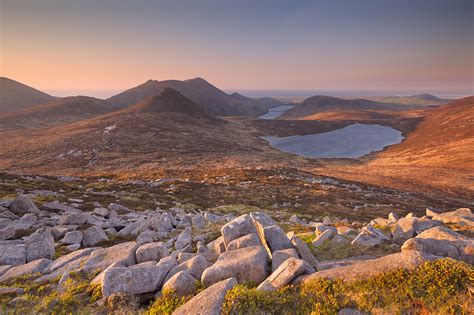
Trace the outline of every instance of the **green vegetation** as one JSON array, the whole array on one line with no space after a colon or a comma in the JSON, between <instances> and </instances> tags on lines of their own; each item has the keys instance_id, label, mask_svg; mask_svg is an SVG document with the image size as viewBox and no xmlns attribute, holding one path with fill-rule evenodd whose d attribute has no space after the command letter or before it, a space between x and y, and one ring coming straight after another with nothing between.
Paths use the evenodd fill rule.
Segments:
<instances>
[{"instance_id":1,"label":"green vegetation","mask_svg":"<svg viewBox=\"0 0 474 315\"><path fill-rule=\"evenodd\" d=\"M223 314L250 314L261 313L284 314L336 314L339 309L347 307L354 308L364 311L372 311L377 310L394 314L403 313L418 314L437 313L444 314L451 313L468 314L472 309L472 299L470 293L473 288L474 270L472 266L452 259L443 259L433 262L428 262L413 271L399 270L377 276L371 279L348 283L320 279L297 286L288 286L273 292L261 292L252 287L240 285L228 292L224 304Z\"/></svg>"},{"instance_id":2,"label":"green vegetation","mask_svg":"<svg viewBox=\"0 0 474 315\"><path fill-rule=\"evenodd\" d=\"M185 303L193 297L191 296L185 296L181 297L176 295L175 293L171 291L170 292L164 291L155 301L150 307L146 314L153 315L166 315L171 314L179 307Z\"/></svg>"},{"instance_id":3,"label":"green vegetation","mask_svg":"<svg viewBox=\"0 0 474 315\"><path fill-rule=\"evenodd\" d=\"M90 303L97 301L101 296L100 289L98 292L97 287L91 287L89 284L94 275L92 274L85 274L81 272L71 272L66 280L58 288L59 277L47 283L42 283L34 281L40 274L29 275L18 277L1 284L5 287L18 287L24 289L25 294L13 300L13 297L1 297L0 302L4 310L8 309L19 314L44 313L49 313L62 314L69 313L86 312L89 307Z\"/></svg>"}]
</instances>

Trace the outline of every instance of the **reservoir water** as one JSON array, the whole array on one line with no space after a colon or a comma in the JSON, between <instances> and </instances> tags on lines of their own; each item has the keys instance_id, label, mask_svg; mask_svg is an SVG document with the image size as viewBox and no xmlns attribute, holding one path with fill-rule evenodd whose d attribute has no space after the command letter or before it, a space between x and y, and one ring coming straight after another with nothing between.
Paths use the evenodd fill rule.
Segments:
<instances>
[{"instance_id":1,"label":"reservoir water","mask_svg":"<svg viewBox=\"0 0 474 315\"><path fill-rule=\"evenodd\" d=\"M358 124L354 124L343 128L324 133L283 137L261 137L269 142L271 146L283 151L299 155L304 157L317 158L357 158L363 156L372 152L381 150L387 146L399 143L404 139L400 131L392 128L378 125Z\"/></svg>"},{"instance_id":2,"label":"reservoir water","mask_svg":"<svg viewBox=\"0 0 474 315\"><path fill-rule=\"evenodd\" d=\"M264 119L272 119L276 118L281 115L285 112L295 107L296 106L290 105L282 105L276 107L270 108L266 114L259 116L259 118Z\"/></svg>"}]
</instances>

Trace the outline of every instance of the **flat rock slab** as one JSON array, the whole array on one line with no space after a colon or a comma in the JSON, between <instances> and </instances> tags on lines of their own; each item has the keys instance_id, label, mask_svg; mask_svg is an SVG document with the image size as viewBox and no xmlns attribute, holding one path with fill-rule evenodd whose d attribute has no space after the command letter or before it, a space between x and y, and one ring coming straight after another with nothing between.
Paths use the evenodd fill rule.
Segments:
<instances>
[{"instance_id":1,"label":"flat rock slab","mask_svg":"<svg viewBox=\"0 0 474 315\"><path fill-rule=\"evenodd\" d=\"M399 269L406 269L410 270L415 268L426 261L432 261L440 258L441 257L416 251L406 251L385 256L375 259L356 262L350 266L335 268L317 272L307 276L298 277L297 282L307 282L312 280L321 278L334 279L340 279L344 281L351 281L367 279L383 273Z\"/></svg>"},{"instance_id":2,"label":"flat rock slab","mask_svg":"<svg viewBox=\"0 0 474 315\"><path fill-rule=\"evenodd\" d=\"M109 268L105 271L102 283L102 292L104 297L108 297L114 293L123 292L129 294L153 293L159 290L167 273L170 270L168 266L144 266L140 267L119 267Z\"/></svg>"},{"instance_id":3,"label":"flat rock slab","mask_svg":"<svg viewBox=\"0 0 474 315\"><path fill-rule=\"evenodd\" d=\"M49 273L53 272L67 264L73 261L82 257L87 256L94 251L101 248L88 248L84 249L78 250L63 256L53 261L51 265L49 267L47 272Z\"/></svg>"},{"instance_id":4,"label":"flat rock slab","mask_svg":"<svg viewBox=\"0 0 474 315\"><path fill-rule=\"evenodd\" d=\"M0 283L16 277L22 276L28 274L40 273L44 271L51 263L51 261L47 259L40 259L28 263L23 265L17 266L11 268L4 274L0 278Z\"/></svg>"},{"instance_id":5,"label":"flat rock slab","mask_svg":"<svg viewBox=\"0 0 474 315\"><path fill-rule=\"evenodd\" d=\"M234 278L230 278L214 284L198 294L185 304L173 312L173 315L217 315L221 314L222 310L223 303L227 292L231 289L237 284L237 280Z\"/></svg>"},{"instance_id":6,"label":"flat rock slab","mask_svg":"<svg viewBox=\"0 0 474 315\"><path fill-rule=\"evenodd\" d=\"M84 264L82 269L87 272L101 271L105 269L115 262L122 262L126 266L132 265L136 263L135 253L137 246L137 242L125 242L106 248L104 248L93 251L88 259Z\"/></svg>"}]
</instances>

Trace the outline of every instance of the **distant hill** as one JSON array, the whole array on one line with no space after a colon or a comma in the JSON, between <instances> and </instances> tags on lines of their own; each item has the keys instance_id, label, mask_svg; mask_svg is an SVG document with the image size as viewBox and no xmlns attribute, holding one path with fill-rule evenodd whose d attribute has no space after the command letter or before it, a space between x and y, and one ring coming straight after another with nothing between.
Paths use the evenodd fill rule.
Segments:
<instances>
[{"instance_id":1,"label":"distant hill","mask_svg":"<svg viewBox=\"0 0 474 315\"><path fill-rule=\"evenodd\" d=\"M4 77L0 77L0 113L14 112L36 105L44 103L50 101L54 99L54 97L21 83Z\"/></svg>"},{"instance_id":2,"label":"distant hill","mask_svg":"<svg viewBox=\"0 0 474 315\"><path fill-rule=\"evenodd\" d=\"M368 97L364 97L364 99L380 102L394 104L402 105L423 106L433 106L442 105L452 101L454 101L449 99L442 99L430 94L417 94L419 95L405 96L386 96Z\"/></svg>"},{"instance_id":3,"label":"distant hill","mask_svg":"<svg viewBox=\"0 0 474 315\"><path fill-rule=\"evenodd\" d=\"M96 116L116 110L104 101L96 98L84 96L75 96L55 99L51 101L16 112L12 113L0 114L0 130L23 128L43 128L78 121Z\"/></svg>"},{"instance_id":4,"label":"distant hill","mask_svg":"<svg viewBox=\"0 0 474 315\"><path fill-rule=\"evenodd\" d=\"M255 163L270 159L274 156L280 156L279 152L266 147L264 141L250 134L247 128L243 128L237 123L229 122L207 114L202 107L172 88L165 88L160 95L152 96L134 105L123 109L80 121L31 132L25 131L8 131L0 133L2 144L0 148L0 169L8 169L12 171L24 171L42 173L62 173L67 172L97 174L102 172L117 173L129 173L139 172L144 176L159 169L196 168L213 163L229 166L238 161L249 159ZM18 161L19 156L23 157Z\"/></svg>"},{"instance_id":5,"label":"distant hill","mask_svg":"<svg viewBox=\"0 0 474 315\"><path fill-rule=\"evenodd\" d=\"M349 100L328 96L317 95L306 99L301 104L296 106L277 118L280 119L295 119L293 120L306 119L307 117L326 112L340 112L347 111L352 112L356 111L379 110L400 110L405 109L399 105L388 104L362 99Z\"/></svg>"},{"instance_id":6,"label":"distant hill","mask_svg":"<svg viewBox=\"0 0 474 315\"><path fill-rule=\"evenodd\" d=\"M124 108L141 101L148 97L159 94L167 87L173 88L202 107L207 114L214 116L257 116L265 113L272 105L234 93L233 95L229 95L214 86L202 78L187 80L183 81L173 80L162 81L150 80L138 86L125 91L106 100L111 105Z\"/></svg>"},{"instance_id":7,"label":"distant hill","mask_svg":"<svg viewBox=\"0 0 474 315\"><path fill-rule=\"evenodd\" d=\"M285 103L274 98L270 97L262 97L257 99L259 102L264 104L268 106L270 107L268 108L280 106L287 105L287 103Z\"/></svg>"}]
</instances>

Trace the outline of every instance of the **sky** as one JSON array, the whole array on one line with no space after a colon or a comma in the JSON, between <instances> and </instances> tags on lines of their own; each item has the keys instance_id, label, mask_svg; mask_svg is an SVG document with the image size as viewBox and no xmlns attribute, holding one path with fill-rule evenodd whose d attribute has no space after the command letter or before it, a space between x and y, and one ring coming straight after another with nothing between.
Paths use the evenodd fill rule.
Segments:
<instances>
[{"instance_id":1,"label":"sky","mask_svg":"<svg viewBox=\"0 0 474 315\"><path fill-rule=\"evenodd\" d=\"M54 94L105 96L137 85L150 79L160 80L202 77L222 89L242 91L256 90L277 91L351 91L355 93L396 94L429 92L440 95L474 95L474 0L312 0L185 0L152 1L145 0L0 0L0 75L10 78Z\"/></svg>"}]
</instances>

